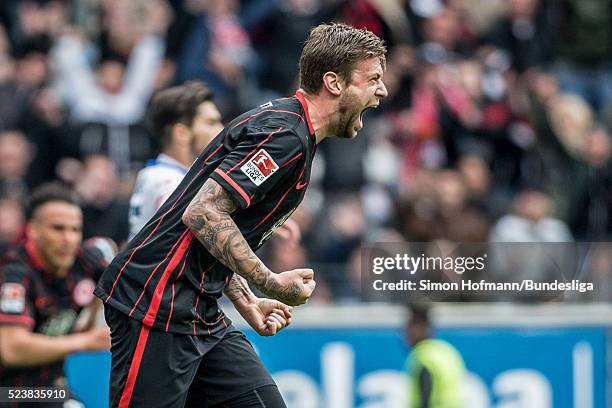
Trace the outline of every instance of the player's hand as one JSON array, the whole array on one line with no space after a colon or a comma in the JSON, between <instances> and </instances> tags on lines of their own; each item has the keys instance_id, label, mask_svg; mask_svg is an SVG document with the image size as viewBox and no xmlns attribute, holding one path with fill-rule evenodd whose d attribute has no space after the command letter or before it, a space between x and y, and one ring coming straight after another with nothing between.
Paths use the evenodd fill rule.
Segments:
<instances>
[{"instance_id":1,"label":"player's hand","mask_svg":"<svg viewBox=\"0 0 612 408\"><path fill-rule=\"evenodd\" d=\"M298 306L307 302L311 296L316 286L316 283L314 279L314 271L311 269L295 269L277 274L276 277L277 284L280 286L279 290L276 294L275 298L291 306Z\"/></svg>"},{"instance_id":2,"label":"player's hand","mask_svg":"<svg viewBox=\"0 0 612 408\"><path fill-rule=\"evenodd\" d=\"M107 327L97 327L79 334L83 336L83 351L90 351L109 350L111 347L111 342L110 329Z\"/></svg>"},{"instance_id":3,"label":"player's hand","mask_svg":"<svg viewBox=\"0 0 612 408\"><path fill-rule=\"evenodd\" d=\"M253 329L261 336L273 336L291 323L292 308L276 300L263 298L259 298L243 310L241 314Z\"/></svg>"}]
</instances>

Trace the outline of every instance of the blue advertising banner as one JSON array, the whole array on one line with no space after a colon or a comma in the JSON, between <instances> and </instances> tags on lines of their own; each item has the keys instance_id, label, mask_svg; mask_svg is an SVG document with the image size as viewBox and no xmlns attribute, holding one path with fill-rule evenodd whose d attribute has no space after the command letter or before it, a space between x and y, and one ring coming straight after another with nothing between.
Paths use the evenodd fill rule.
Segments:
<instances>
[{"instance_id":1,"label":"blue advertising banner","mask_svg":"<svg viewBox=\"0 0 612 408\"><path fill-rule=\"evenodd\" d=\"M606 352L606 330L602 328L462 328L440 330L439 336L453 344L462 354L470 373L466 385L465 406L472 408L606 408L607 357ZM247 333L266 365L275 377L290 408L402 408L407 406L407 385L403 367L408 351L400 329L312 329L293 328L274 337L264 339L249 331ZM109 357L107 353L73 355L66 364L70 382L87 406L93 408L106 406Z\"/></svg>"}]
</instances>

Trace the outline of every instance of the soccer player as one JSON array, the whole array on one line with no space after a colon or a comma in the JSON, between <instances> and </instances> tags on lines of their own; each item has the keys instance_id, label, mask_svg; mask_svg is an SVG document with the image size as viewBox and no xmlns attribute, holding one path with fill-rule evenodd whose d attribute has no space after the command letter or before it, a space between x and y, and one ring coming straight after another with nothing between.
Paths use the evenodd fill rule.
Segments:
<instances>
[{"instance_id":1,"label":"soccer player","mask_svg":"<svg viewBox=\"0 0 612 408\"><path fill-rule=\"evenodd\" d=\"M273 335L291 323L291 307L305 303L315 289L314 272L309 268L274 273L253 253L290 216L304 196L317 143L330 136L353 139L362 126L362 113L369 108L376 107L387 92L382 80L385 64L385 48L381 40L370 32L341 24L325 24L314 28L305 44L300 60L301 87L294 96L271 101L234 119L200 155L178 187L153 217L109 266L100 280L95 292L105 303L105 314L112 331L111 407L286 407L276 385L242 333L236 330L218 306L217 300L224 293L259 335ZM258 298L250 291L247 281L269 298Z\"/></svg>"},{"instance_id":2,"label":"soccer player","mask_svg":"<svg viewBox=\"0 0 612 408\"><path fill-rule=\"evenodd\" d=\"M94 308L93 288L107 263L101 251L94 247L81 246L82 215L81 210L72 192L61 185L52 183L40 187L32 193L27 215L26 242L4 253L0 268L0 386L43 387L66 386L63 370L63 360L68 354L79 351L109 350L110 346L110 335L107 327L94 327L93 315L83 326L76 318L87 308Z\"/></svg>"},{"instance_id":3,"label":"soccer player","mask_svg":"<svg viewBox=\"0 0 612 408\"><path fill-rule=\"evenodd\" d=\"M130 213L129 220L130 226L129 239L133 238L136 234L154 214L175 189L186 174L197 156L223 128L220 113L213 101L213 94L203 82L193 81L180 86L173 87L159 92L154 97L151 110L151 120L154 131L160 136L161 152L155 160L151 160L144 169L139 172L130 202Z\"/></svg>"}]
</instances>

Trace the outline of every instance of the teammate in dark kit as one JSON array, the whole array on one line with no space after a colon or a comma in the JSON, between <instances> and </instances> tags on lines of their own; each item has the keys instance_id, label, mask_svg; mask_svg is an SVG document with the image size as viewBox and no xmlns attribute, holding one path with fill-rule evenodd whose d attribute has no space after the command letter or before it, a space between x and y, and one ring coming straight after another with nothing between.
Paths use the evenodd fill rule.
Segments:
<instances>
[{"instance_id":1,"label":"teammate in dark kit","mask_svg":"<svg viewBox=\"0 0 612 408\"><path fill-rule=\"evenodd\" d=\"M72 192L61 185L51 183L40 187L31 194L26 231L26 241L3 254L0 266L0 387L40 387L67 386L63 370L63 360L68 354L79 351L108 350L110 346L110 335L107 327L94 327L95 315L90 313L90 319L78 320L79 315L96 309L94 301L99 302L92 294L95 283L108 263L103 253L95 246L81 245L82 233L82 212ZM11 402L6 406L13 407L30 405ZM45 406L64 406L59 401L56 405L47 402Z\"/></svg>"},{"instance_id":2,"label":"teammate in dark kit","mask_svg":"<svg viewBox=\"0 0 612 408\"><path fill-rule=\"evenodd\" d=\"M324 24L313 29L304 47L300 61L301 87L294 96L269 102L234 119L200 155L178 187L156 214L114 260L104 274L94 293L105 302L106 319L112 331L111 406L128 407L286 407L276 385L244 336L234 328L218 306L217 300L224 292L249 324L261 335L273 335L291 322L291 307L305 303L315 288L314 273L310 268L274 273L253 253L293 212L304 196L317 143L329 136L353 138L362 126L362 114L367 108L376 107L387 92L382 80L385 64L385 48L381 40L370 32L341 24ZM257 298L248 287L247 281L269 298Z\"/></svg>"}]
</instances>

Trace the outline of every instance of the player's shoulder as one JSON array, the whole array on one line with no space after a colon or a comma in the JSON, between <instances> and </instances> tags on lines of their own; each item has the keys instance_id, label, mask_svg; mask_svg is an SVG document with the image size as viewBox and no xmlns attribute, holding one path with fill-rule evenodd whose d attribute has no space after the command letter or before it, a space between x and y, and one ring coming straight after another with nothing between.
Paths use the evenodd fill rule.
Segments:
<instances>
[{"instance_id":1,"label":"player's shoulder","mask_svg":"<svg viewBox=\"0 0 612 408\"><path fill-rule=\"evenodd\" d=\"M112 260L118 251L117 244L110 238L97 236L88 239L82 244L78 256L80 260L83 260L90 264L97 266L106 267Z\"/></svg>"},{"instance_id":2,"label":"player's shoulder","mask_svg":"<svg viewBox=\"0 0 612 408\"><path fill-rule=\"evenodd\" d=\"M185 175L187 171L177 167L167 166L160 164L156 164L154 165L143 168L138 174L136 183L142 186L165 184L169 182L180 181Z\"/></svg>"},{"instance_id":3,"label":"player's shoulder","mask_svg":"<svg viewBox=\"0 0 612 408\"><path fill-rule=\"evenodd\" d=\"M296 132L298 127L306 124L306 119L301 105L299 101L296 97L288 97L286 98L281 98L268 101L249 111L240 116L230 123L229 128L240 130L243 128L254 129L261 129L265 128L278 129L282 132L290 133L291 132Z\"/></svg>"},{"instance_id":4,"label":"player's shoulder","mask_svg":"<svg viewBox=\"0 0 612 408\"><path fill-rule=\"evenodd\" d=\"M8 249L2 257L0 261L0 276L15 278L24 278L29 277L35 273L35 270L27 259L27 254L23 246L24 245L17 245Z\"/></svg>"}]
</instances>

